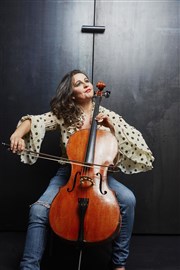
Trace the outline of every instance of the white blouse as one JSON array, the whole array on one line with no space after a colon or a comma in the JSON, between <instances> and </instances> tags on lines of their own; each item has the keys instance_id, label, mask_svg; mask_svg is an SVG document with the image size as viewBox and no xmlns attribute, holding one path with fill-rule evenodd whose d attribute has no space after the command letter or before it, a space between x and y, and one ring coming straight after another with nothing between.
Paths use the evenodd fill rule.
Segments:
<instances>
[{"instance_id":1,"label":"white blouse","mask_svg":"<svg viewBox=\"0 0 180 270\"><path fill-rule=\"evenodd\" d=\"M116 166L124 173L129 174L148 171L153 168L152 164L154 160L154 158L151 151L148 147L142 135L138 130L126 123L124 119L116 113L105 108L101 106L99 111L108 116L111 120L114 126L115 132L115 136L117 140L118 144L118 154L116 158ZM79 130L79 124L73 125L69 127L65 126L63 118L59 119L51 112L49 112L39 115L27 115L22 117L18 124L19 127L20 123L27 119L31 119L31 131L24 137L26 148L39 153L46 131L50 131L55 130L59 127L61 136L60 137L61 148L64 158L66 155L66 147L68 140L73 133ZM21 152L21 161L28 164L32 164L36 162L38 155L36 157L26 153L27 152ZM79 119L80 123L83 121L83 113Z\"/></svg>"}]
</instances>

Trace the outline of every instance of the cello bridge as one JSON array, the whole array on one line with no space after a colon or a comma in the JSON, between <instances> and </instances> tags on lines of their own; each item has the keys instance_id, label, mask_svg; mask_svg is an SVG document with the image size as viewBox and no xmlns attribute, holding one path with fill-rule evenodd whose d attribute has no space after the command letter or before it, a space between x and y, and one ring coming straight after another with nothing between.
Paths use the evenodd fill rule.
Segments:
<instances>
[{"instance_id":1,"label":"cello bridge","mask_svg":"<svg viewBox=\"0 0 180 270\"><path fill-rule=\"evenodd\" d=\"M80 183L81 187L90 187L94 185L95 184L92 178L91 178L87 176L81 176L80 179Z\"/></svg>"}]
</instances>

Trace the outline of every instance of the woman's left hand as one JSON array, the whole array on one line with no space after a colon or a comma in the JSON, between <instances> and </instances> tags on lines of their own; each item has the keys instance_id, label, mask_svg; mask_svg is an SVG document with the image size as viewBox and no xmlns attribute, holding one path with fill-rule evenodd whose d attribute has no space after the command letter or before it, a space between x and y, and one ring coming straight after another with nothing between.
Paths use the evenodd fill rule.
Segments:
<instances>
[{"instance_id":1,"label":"woman's left hand","mask_svg":"<svg viewBox=\"0 0 180 270\"><path fill-rule=\"evenodd\" d=\"M99 125L102 125L109 128L114 135L114 127L112 123L112 122L108 116L103 114L104 113L100 113L96 116L95 120L96 119Z\"/></svg>"}]
</instances>

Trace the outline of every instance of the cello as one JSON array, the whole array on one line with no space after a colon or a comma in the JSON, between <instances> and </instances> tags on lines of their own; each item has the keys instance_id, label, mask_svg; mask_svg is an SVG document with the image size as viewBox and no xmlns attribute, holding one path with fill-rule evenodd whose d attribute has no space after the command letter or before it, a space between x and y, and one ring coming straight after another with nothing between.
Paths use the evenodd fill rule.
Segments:
<instances>
[{"instance_id":1,"label":"cello","mask_svg":"<svg viewBox=\"0 0 180 270\"><path fill-rule=\"evenodd\" d=\"M66 149L69 160L76 160L76 163L71 163L71 174L67 184L60 188L58 193L55 197L50 207L49 216L50 225L55 234L61 238L71 242L77 242L81 248L84 244L99 243L114 238L116 234L120 231L121 221L121 215L120 210L114 191L108 187L107 179L108 167L112 165L117 154L118 148L117 141L114 135L108 130L98 129L97 126L96 116L99 112L100 104L103 96L109 97L110 93L109 91L103 92L105 85L103 82L98 82L97 85L98 90L95 94L95 105L90 129L81 129L70 136Z\"/></svg>"}]
</instances>

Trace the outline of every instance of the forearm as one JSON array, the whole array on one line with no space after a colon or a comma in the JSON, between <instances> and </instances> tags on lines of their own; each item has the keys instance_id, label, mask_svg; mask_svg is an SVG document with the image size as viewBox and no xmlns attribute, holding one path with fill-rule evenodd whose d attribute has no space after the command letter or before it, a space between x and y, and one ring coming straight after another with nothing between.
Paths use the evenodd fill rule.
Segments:
<instances>
[{"instance_id":1,"label":"forearm","mask_svg":"<svg viewBox=\"0 0 180 270\"><path fill-rule=\"evenodd\" d=\"M20 137L23 138L23 136L30 132L31 128L31 121L32 120L28 119L24 121L17 127L18 128L14 131L13 135L14 133L15 135Z\"/></svg>"}]
</instances>

